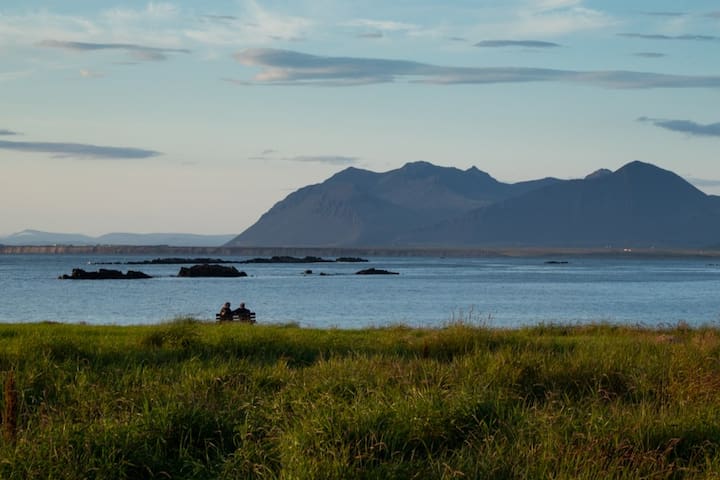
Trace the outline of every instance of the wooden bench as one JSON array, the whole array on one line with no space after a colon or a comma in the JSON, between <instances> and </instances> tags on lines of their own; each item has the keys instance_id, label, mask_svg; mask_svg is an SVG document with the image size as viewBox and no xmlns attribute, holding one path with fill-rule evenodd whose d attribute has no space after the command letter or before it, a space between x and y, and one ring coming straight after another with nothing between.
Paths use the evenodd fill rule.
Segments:
<instances>
[{"instance_id":1,"label":"wooden bench","mask_svg":"<svg viewBox=\"0 0 720 480\"><path fill-rule=\"evenodd\" d=\"M250 312L244 315L234 314L231 319L227 318L222 318L218 312L215 317L217 321L237 321L245 323L256 324L256 316L255 312Z\"/></svg>"}]
</instances>

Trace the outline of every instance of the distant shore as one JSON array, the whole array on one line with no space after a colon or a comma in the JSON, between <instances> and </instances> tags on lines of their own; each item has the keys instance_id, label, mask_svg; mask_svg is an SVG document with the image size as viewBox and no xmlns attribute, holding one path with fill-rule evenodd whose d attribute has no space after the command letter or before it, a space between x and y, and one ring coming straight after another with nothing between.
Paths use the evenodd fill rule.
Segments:
<instances>
[{"instance_id":1,"label":"distant shore","mask_svg":"<svg viewBox=\"0 0 720 480\"><path fill-rule=\"evenodd\" d=\"M96 255L200 255L263 256L283 255L294 256L345 256L434 257L472 258L491 257L559 257L662 258L720 258L720 249L713 249L609 248L521 247L365 247L359 248L335 247L184 247L161 245L135 246L125 245L70 245L22 246L0 245L0 255L29 254L58 255L87 254Z\"/></svg>"}]
</instances>

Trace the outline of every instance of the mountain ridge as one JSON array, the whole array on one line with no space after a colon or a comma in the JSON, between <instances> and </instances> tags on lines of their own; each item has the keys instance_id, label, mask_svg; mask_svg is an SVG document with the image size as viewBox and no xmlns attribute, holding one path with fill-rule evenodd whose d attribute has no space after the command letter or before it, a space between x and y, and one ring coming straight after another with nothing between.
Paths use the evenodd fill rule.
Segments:
<instances>
[{"instance_id":1,"label":"mountain ridge","mask_svg":"<svg viewBox=\"0 0 720 480\"><path fill-rule=\"evenodd\" d=\"M351 247L374 246L460 247L493 246L590 247L601 248L612 245L625 245L635 247L699 247L718 244L720 240L720 197L707 195L674 173L648 163L633 161L614 171L600 169L581 179L563 180L551 178L507 184L474 167L463 171L453 167L439 167L426 162L414 162L384 173L372 172L352 167L339 172L321 183L301 188L276 204L253 225L229 242L226 246L340 246Z\"/></svg>"},{"instance_id":2,"label":"mountain ridge","mask_svg":"<svg viewBox=\"0 0 720 480\"><path fill-rule=\"evenodd\" d=\"M129 245L133 246L162 245L185 247L208 247L221 246L233 238L235 234L208 235L180 233L152 233L146 234L113 232L95 237L81 234L49 232L38 230L26 229L4 237L0 237L0 244L11 246L81 245L85 246L98 245Z\"/></svg>"},{"instance_id":3,"label":"mountain ridge","mask_svg":"<svg viewBox=\"0 0 720 480\"><path fill-rule=\"evenodd\" d=\"M426 162L411 162L397 169L379 173L352 167L342 170L321 183L302 187L274 205L253 225L227 244L231 246L263 245L286 246L300 245L335 246L350 246L383 244L400 233L443 220L541 186L560 181L551 178L509 185L498 181L476 167L463 171L454 167L439 167Z\"/></svg>"}]
</instances>

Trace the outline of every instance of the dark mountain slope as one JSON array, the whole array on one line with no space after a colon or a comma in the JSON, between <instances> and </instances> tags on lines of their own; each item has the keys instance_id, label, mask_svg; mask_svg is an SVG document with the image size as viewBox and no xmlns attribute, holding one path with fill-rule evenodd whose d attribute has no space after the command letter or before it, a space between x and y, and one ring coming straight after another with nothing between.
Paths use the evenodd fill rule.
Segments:
<instances>
[{"instance_id":1,"label":"dark mountain slope","mask_svg":"<svg viewBox=\"0 0 720 480\"><path fill-rule=\"evenodd\" d=\"M706 246L720 241L720 211L716 197L706 195L675 174L646 163L632 162L613 173L589 176L585 179L554 184L471 212L453 221L444 222L431 228L403 236L401 240L420 244L472 245L595 246Z\"/></svg>"},{"instance_id":2,"label":"dark mountain slope","mask_svg":"<svg viewBox=\"0 0 720 480\"><path fill-rule=\"evenodd\" d=\"M552 179L510 185L498 181L474 167L465 171L454 168L435 166L426 162L415 162L385 173L377 173L351 167L342 171L320 184L305 187L293 193L274 206L253 225L228 244L235 246L360 246L391 245L394 238L408 231L436 223L530 190L560 181Z\"/></svg>"},{"instance_id":3,"label":"dark mountain slope","mask_svg":"<svg viewBox=\"0 0 720 480\"><path fill-rule=\"evenodd\" d=\"M335 246L371 244L379 238L390 238L400 231L417 226L421 222L416 213L365 193L352 184L343 183L330 186L330 188L306 187L292 194L265 213L255 224L233 240L227 245L238 246L250 245L269 246Z\"/></svg>"}]
</instances>

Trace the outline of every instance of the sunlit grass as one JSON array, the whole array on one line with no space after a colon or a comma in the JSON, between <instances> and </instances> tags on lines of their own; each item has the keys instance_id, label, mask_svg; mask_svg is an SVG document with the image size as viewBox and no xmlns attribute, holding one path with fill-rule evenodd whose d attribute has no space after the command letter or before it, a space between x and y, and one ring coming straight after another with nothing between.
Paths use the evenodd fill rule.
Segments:
<instances>
[{"instance_id":1,"label":"sunlit grass","mask_svg":"<svg viewBox=\"0 0 720 480\"><path fill-rule=\"evenodd\" d=\"M602 324L582 326L544 325L514 330L493 329L471 322L455 322L438 329L418 329L401 326L360 330L303 329L293 325L271 326L203 323L191 318L159 325L127 327L44 324L0 325L0 379L6 386L12 375L15 390L1 389L5 425L14 424L0 442L0 478L228 478L712 478L720 468L720 330L713 327L691 329L683 325L654 329ZM14 414L4 407L15 401Z\"/></svg>"}]
</instances>

